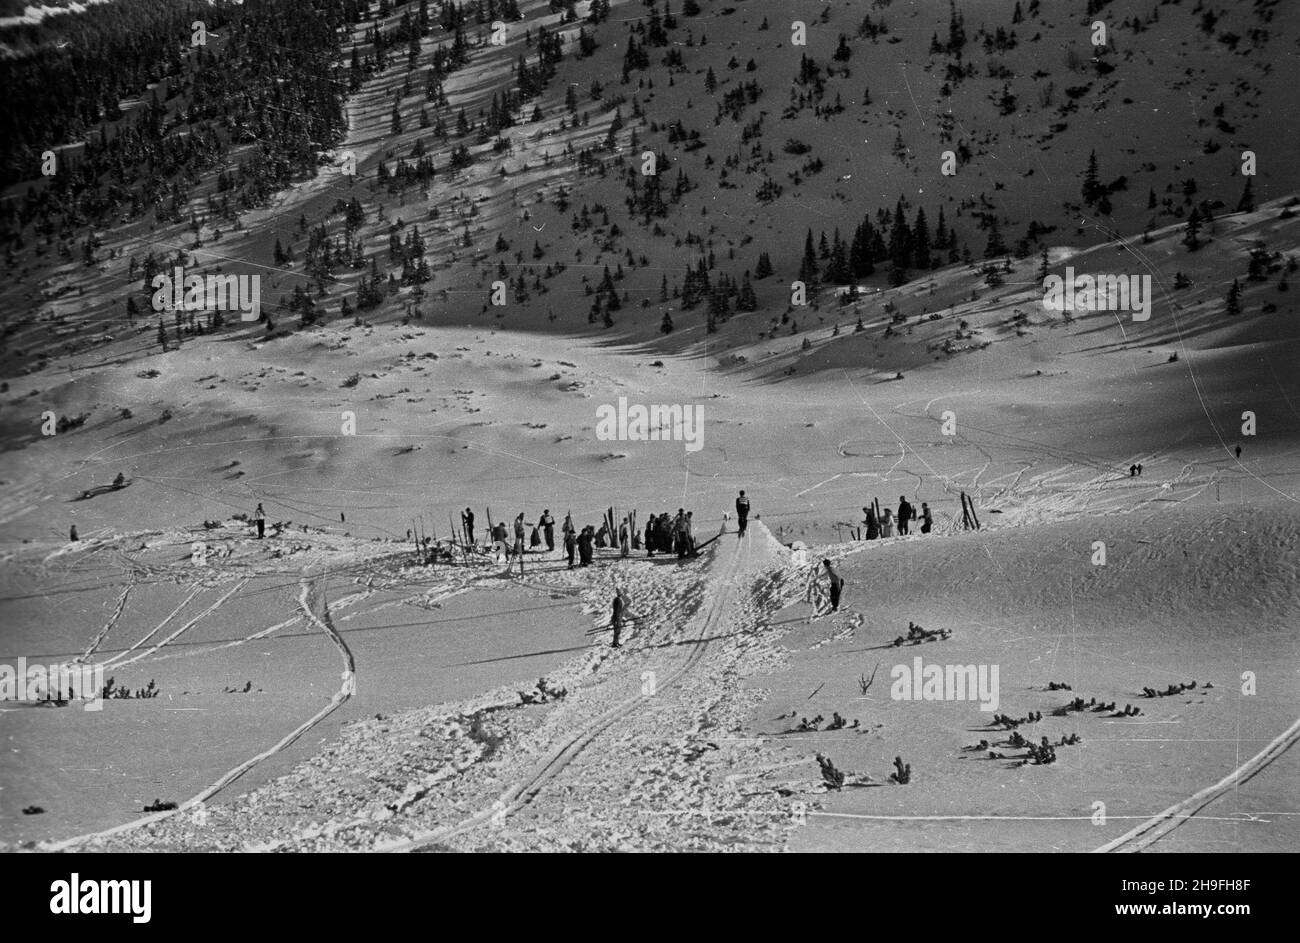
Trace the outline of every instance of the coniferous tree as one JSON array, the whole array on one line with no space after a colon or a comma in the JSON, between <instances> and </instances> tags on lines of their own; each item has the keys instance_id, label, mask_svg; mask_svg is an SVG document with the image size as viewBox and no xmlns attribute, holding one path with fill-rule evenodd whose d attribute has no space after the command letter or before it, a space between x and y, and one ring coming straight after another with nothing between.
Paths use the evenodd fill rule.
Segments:
<instances>
[{"instance_id":1,"label":"coniferous tree","mask_svg":"<svg viewBox=\"0 0 1300 943\"><path fill-rule=\"evenodd\" d=\"M818 269L811 230L809 227L806 234L804 252L799 271L798 279L808 285L815 284Z\"/></svg>"},{"instance_id":2,"label":"coniferous tree","mask_svg":"<svg viewBox=\"0 0 1300 943\"><path fill-rule=\"evenodd\" d=\"M1093 150L1089 157L1082 187L1082 200L1087 205L1091 205L1096 202L1100 195L1101 188L1098 179L1098 165L1095 150Z\"/></svg>"},{"instance_id":3,"label":"coniferous tree","mask_svg":"<svg viewBox=\"0 0 1300 943\"><path fill-rule=\"evenodd\" d=\"M748 270L744 274L736 305L738 310L744 312L751 312L758 309L758 302L750 280L750 276Z\"/></svg>"},{"instance_id":4,"label":"coniferous tree","mask_svg":"<svg viewBox=\"0 0 1300 943\"><path fill-rule=\"evenodd\" d=\"M1247 176L1242 195L1236 208L1236 212L1252 212L1255 208L1255 203L1253 191L1253 177Z\"/></svg>"},{"instance_id":5,"label":"coniferous tree","mask_svg":"<svg viewBox=\"0 0 1300 943\"><path fill-rule=\"evenodd\" d=\"M1201 217L1198 209L1194 207L1189 215L1185 228L1185 232L1183 242L1189 251L1194 251L1200 247L1199 235L1201 224Z\"/></svg>"},{"instance_id":6,"label":"coniferous tree","mask_svg":"<svg viewBox=\"0 0 1300 943\"><path fill-rule=\"evenodd\" d=\"M930 235L923 207L918 209L915 222L912 229L912 254L915 265L922 268L932 268Z\"/></svg>"}]
</instances>

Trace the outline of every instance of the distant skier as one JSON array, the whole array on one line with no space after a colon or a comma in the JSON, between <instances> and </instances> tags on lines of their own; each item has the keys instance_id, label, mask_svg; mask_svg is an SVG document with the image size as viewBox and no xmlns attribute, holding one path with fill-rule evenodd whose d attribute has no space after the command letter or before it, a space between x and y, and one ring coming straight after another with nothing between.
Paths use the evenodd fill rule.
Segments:
<instances>
[{"instance_id":1,"label":"distant skier","mask_svg":"<svg viewBox=\"0 0 1300 943\"><path fill-rule=\"evenodd\" d=\"M77 528L75 524L72 524L70 530L70 536L69 538L70 542L79 542L79 537Z\"/></svg>"},{"instance_id":2,"label":"distant skier","mask_svg":"<svg viewBox=\"0 0 1300 943\"><path fill-rule=\"evenodd\" d=\"M620 647L620 636L623 623L624 609L624 602L621 594L616 589L612 605L612 614L611 623L613 630L613 639L611 647L616 648Z\"/></svg>"},{"instance_id":3,"label":"distant skier","mask_svg":"<svg viewBox=\"0 0 1300 943\"><path fill-rule=\"evenodd\" d=\"M631 526L627 517L624 517L619 525L618 534L618 540L621 557L629 557L631 548Z\"/></svg>"},{"instance_id":4,"label":"distant skier","mask_svg":"<svg viewBox=\"0 0 1300 943\"><path fill-rule=\"evenodd\" d=\"M932 513L927 503L923 502L921 514L921 534L930 534L933 524Z\"/></svg>"},{"instance_id":5,"label":"distant skier","mask_svg":"<svg viewBox=\"0 0 1300 943\"><path fill-rule=\"evenodd\" d=\"M546 545L548 551L554 551L555 547L554 538L554 530L555 522L548 509L545 509L541 518L540 523L544 532Z\"/></svg>"},{"instance_id":6,"label":"distant skier","mask_svg":"<svg viewBox=\"0 0 1300 943\"><path fill-rule=\"evenodd\" d=\"M265 519L265 515L262 504L259 501L253 516L256 526L258 539L264 539Z\"/></svg>"},{"instance_id":7,"label":"distant skier","mask_svg":"<svg viewBox=\"0 0 1300 943\"><path fill-rule=\"evenodd\" d=\"M593 557L594 530L589 524L582 531L577 540L581 566L585 567L591 564Z\"/></svg>"},{"instance_id":8,"label":"distant skier","mask_svg":"<svg viewBox=\"0 0 1300 943\"><path fill-rule=\"evenodd\" d=\"M829 580L829 590L832 612L838 611L840 599L845 582L834 569L829 559L823 559L823 566Z\"/></svg>"},{"instance_id":9,"label":"distant skier","mask_svg":"<svg viewBox=\"0 0 1300 943\"><path fill-rule=\"evenodd\" d=\"M116 489L124 488L126 479L123 473L119 472L113 482L113 487Z\"/></svg>"},{"instance_id":10,"label":"distant skier","mask_svg":"<svg viewBox=\"0 0 1300 943\"><path fill-rule=\"evenodd\" d=\"M462 513L462 520L468 545L472 547L475 543L474 532L474 514L468 506Z\"/></svg>"},{"instance_id":11,"label":"distant skier","mask_svg":"<svg viewBox=\"0 0 1300 943\"><path fill-rule=\"evenodd\" d=\"M1137 464L1131 464L1129 468L1129 473L1130 477L1135 477L1137 474Z\"/></svg>"},{"instance_id":12,"label":"distant skier","mask_svg":"<svg viewBox=\"0 0 1300 943\"><path fill-rule=\"evenodd\" d=\"M891 538L894 534L894 524L891 509L886 508L883 513L883 519L881 525L881 536L884 538Z\"/></svg>"},{"instance_id":13,"label":"distant skier","mask_svg":"<svg viewBox=\"0 0 1300 943\"><path fill-rule=\"evenodd\" d=\"M651 514L648 518L646 523L643 540L647 553L647 557L653 557L655 548L657 519L655 515Z\"/></svg>"},{"instance_id":14,"label":"distant skier","mask_svg":"<svg viewBox=\"0 0 1300 943\"><path fill-rule=\"evenodd\" d=\"M744 490L740 490L739 495L735 503L738 520L738 535L743 535L747 527L747 520L750 509L750 502L746 495Z\"/></svg>"},{"instance_id":15,"label":"distant skier","mask_svg":"<svg viewBox=\"0 0 1300 943\"><path fill-rule=\"evenodd\" d=\"M1143 467L1141 463L1136 464L1137 476L1141 478Z\"/></svg>"},{"instance_id":16,"label":"distant skier","mask_svg":"<svg viewBox=\"0 0 1300 943\"><path fill-rule=\"evenodd\" d=\"M905 496L900 495L900 502L898 512L898 530L900 535L908 535L909 531L909 525L915 514L913 506L906 500Z\"/></svg>"},{"instance_id":17,"label":"distant skier","mask_svg":"<svg viewBox=\"0 0 1300 943\"><path fill-rule=\"evenodd\" d=\"M1242 453L1242 449L1240 445L1235 446L1235 454L1236 458L1240 458Z\"/></svg>"},{"instance_id":18,"label":"distant skier","mask_svg":"<svg viewBox=\"0 0 1300 943\"><path fill-rule=\"evenodd\" d=\"M693 529L693 512L689 511L686 514L684 523L685 533L685 539L687 555L693 558L699 556L695 543L695 539Z\"/></svg>"}]
</instances>

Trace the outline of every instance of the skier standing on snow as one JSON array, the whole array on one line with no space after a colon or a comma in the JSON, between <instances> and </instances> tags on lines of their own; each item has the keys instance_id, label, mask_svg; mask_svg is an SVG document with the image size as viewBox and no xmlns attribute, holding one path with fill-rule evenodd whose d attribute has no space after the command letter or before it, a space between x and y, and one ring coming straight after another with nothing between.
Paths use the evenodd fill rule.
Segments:
<instances>
[{"instance_id":1,"label":"skier standing on snow","mask_svg":"<svg viewBox=\"0 0 1300 943\"><path fill-rule=\"evenodd\" d=\"M738 535L743 535L747 527L747 520L750 509L750 503L746 495L744 490L740 490L739 495L735 503L738 520Z\"/></svg>"},{"instance_id":2,"label":"skier standing on snow","mask_svg":"<svg viewBox=\"0 0 1300 943\"><path fill-rule=\"evenodd\" d=\"M898 512L898 530L900 535L907 535L909 532L909 524L915 515L913 506L906 500L905 496L900 495L900 502Z\"/></svg>"},{"instance_id":3,"label":"skier standing on snow","mask_svg":"<svg viewBox=\"0 0 1300 943\"><path fill-rule=\"evenodd\" d=\"M548 509L545 509L539 522L542 526L544 532L546 545L548 551L554 551L555 547L554 538L554 530L555 522Z\"/></svg>"},{"instance_id":4,"label":"skier standing on snow","mask_svg":"<svg viewBox=\"0 0 1300 943\"><path fill-rule=\"evenodd\" d=\"M611 623L613 630L613 639L611 647L616 648L620 647L620 635L623 623L624 607L624 602L621 593L616 590L612 605L612 614Z\"/></svg>"},{"instance_id":5,"label":"skier standing on snow","mask_svg":"<svg viewBox=\"0 0 1300 943\"><path fill-rule=\"evenodd\" d=\"M525 529L524 514L520 512L514 522L514 535L515 539L514 548L514 553L522 557L524 550Z\"/></svg>"},{"instance_id":6,"label":"skier standing on snow","mask_svg":"<svg viewBox=\"0 0 1300 943\"><path fill-rule=\"evenodd\" d=\"M572 570L574 563L575 551L577 547L577 539L572 529L569 529L564 532L563 541L565 552L567 556L568 568Z\"/></svg>"}]
</instances>

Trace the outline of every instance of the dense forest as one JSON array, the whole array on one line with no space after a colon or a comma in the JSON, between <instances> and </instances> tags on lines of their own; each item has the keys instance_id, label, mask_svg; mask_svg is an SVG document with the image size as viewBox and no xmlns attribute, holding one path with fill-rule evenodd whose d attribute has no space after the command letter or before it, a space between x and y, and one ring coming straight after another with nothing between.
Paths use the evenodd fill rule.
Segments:
<instances>
[{"instance_id":1,"label":"dense forest","mask_svg":"<svg viewBox=\"0 0 1300 943\"><path fill-rule=\"evenodd\" d=\"M122 0L75 16L53 17L36 26L15 26L3 34L7 46L33 51L0 61L0 80L13 107L0 111L0 173L6 186L35 178L43 183L4 203L5 239L17 238L16 228L37 219L46 234L108 219L112 214L155 212L160 220L174 220L186 202L188 187L205 170L221 162L232 146L255 145L225 185L222 201L226 208L257 205L294 178L314 173L318 152L338 141L344 131L343 102L347 85L336 73L341 25L359 21L364 6L356 0L249 0L241 5L141 0ZM57 171L42 178L43 153L55 151Z\"/></svg>"}]
</instances>

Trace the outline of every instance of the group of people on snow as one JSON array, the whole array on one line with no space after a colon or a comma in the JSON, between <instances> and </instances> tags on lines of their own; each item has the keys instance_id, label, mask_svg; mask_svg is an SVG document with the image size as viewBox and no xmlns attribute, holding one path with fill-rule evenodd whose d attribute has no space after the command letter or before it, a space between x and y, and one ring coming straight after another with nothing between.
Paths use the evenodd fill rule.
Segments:
<instances>
[{"instance_id":1,"label":"group of people on snow","mask_svg":"<svg viewBox=\"0 0 1300 943\"><path fill-rule=\"evenodd\" d=\"M900 495L898 511L896 519L891 508L885 508L878 519L874 506L863 507L865 517L863 539L870 540L894 537L896 526L898 535L903 536L909 535L912 522L918 518L915 508L904 496ZM932 513L927 502L923 502L919 516L921 534L927 534L931 532L933 525Z\"/></svg>"}]
</instances>

